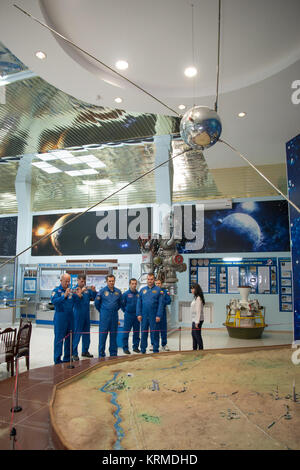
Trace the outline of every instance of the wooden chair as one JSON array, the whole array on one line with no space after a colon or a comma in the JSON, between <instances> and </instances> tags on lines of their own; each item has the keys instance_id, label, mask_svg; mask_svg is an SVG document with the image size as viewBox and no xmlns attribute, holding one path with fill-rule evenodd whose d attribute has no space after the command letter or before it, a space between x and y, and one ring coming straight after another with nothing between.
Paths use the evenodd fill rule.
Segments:
<instances>
[{"instance_id":1,"label":"wooden chair","mask_svg":"<svg viewBox=\"0 0 300 470\"><path fill-rule=\"evenodd\" d=\"M31 324L31 320L29 320L26 318L24 318L20 317L19 329L21 329L24 325Z\"/></svg>"},{"instance_id":2,"label":"wooden chair","mask_svg":"<svg viewBox=\"0 0 300 470\"><path fill-rule=\"evenodd\" d=\"M27 322L21 321L20 323L20 327L18 331L17 338L14 350L14 357L16 358L25 357L27 370L29 370L30 343L31 336L32 330L32 324L31 322Z\"/></svg>"},{"instance_id":3,"label":"wooden chair","mask_svg":"<svg viewBox=\"0 0 300 470\"><path fill-rule=\"evenodd\" d=\"M11 368L11 376L15 375L14 374L14 353L16 341L16 335L17 329L7 328L0 332L0 362L7 362L7 369L9 372L9 365Z\"/></svg>"}]
</instances>

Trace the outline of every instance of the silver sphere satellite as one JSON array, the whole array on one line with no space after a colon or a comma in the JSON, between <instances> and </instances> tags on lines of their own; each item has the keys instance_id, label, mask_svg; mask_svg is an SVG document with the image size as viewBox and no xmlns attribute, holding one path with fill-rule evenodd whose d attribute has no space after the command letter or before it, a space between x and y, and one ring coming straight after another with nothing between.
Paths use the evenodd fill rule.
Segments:
<instances>
[{"instance_id":1,"label":"silver sphere satellite","mask_svg":"<svg viewBox=\"0 0 300 470\"><path fill-rule=\"evenodd\" d=\"M218 141L222 131L222 126L220 118L217 112L205 106L195 106L188 110L182 117L180 125L180 134L185 143L191 147L198 150L204 150L212 146Z\"/></svg>"}]
</instances>

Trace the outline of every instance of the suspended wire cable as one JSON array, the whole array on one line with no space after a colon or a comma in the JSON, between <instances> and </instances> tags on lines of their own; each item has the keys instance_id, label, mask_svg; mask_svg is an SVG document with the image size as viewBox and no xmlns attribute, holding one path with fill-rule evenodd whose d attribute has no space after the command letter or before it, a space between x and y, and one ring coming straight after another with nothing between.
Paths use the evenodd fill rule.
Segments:
<instances>
[{"instance_id":1,"label":"suspended wire cable","mask_svg":"<svg viewBox=\"0 0 300 470\"><path fill-rule=\"evenodd\" d=\"M150 93L140 86L131 80L121 74L82 48L49 26L38 19L15 4L13 6L42 26L46 28L56 35L76 48L106 68L143 92L173 113L179 116L178 112L170 107Z\"/></svg>"},{"instance_id":2,"label":"suspended wire cable","mask_svg":"<svg viewBox=\"0 0 300 470\"><path fill-rule=\"evenodd\" d=\"M192 26L191 30L192 32L192 59L193 67L195 67L195 57L194 38L194 5L192 2L191 6L192 10L192 16L191 20ZM193 107L195 107L195 84L196 78L195 80L196 74L193 78L192 83L193 81Z\"/></svg>"},{"instance_id":3,"label":"suspended wire cable","mask_svg":"<svg viewBox=\"0 0 300 470\"><path fill-rule=\"evenodd\" d=\"M216 112L218 111L218 107L219 87L219 82L220 62L220 40L221 20L221 0L219 0L218 17L218 43L217 62L217 70L216 89L216 97L215 104L214 108Z\"/></svg>"}]
</instances>

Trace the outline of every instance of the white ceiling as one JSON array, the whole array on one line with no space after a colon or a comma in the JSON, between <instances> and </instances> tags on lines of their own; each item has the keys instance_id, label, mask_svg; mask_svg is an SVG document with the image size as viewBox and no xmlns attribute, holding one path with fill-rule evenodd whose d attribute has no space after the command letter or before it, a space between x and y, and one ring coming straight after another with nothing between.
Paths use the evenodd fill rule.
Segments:
<instances>
[{"instance_id":1,"label":"white ceiling","mask_svg":"<svg viewBox=\"0 0 300 470\"><path fill-rule=\"evenodd\" d=\"M129 67L123 74L179 113L178 105L182 103L189 107L196 103L213 107L215 99L216 80L218 0L194 0L194 50L195 64L199 71L196 79L188 79L183 75L184 68L193 64L191 0L6 0L0 4L1 41L26 65L44 79L61 90L81 100L100 106L117 107L114 98L118 95L124 99L120 107L128 111L172 114L169 110L133 86L49 31L15 8L14 3L56 30L112 68L118 59L127 59ZM237 148L255 164L281 163L285 161L285 142L300 132L300 106L291 103L292 82L300 78L300 0L222 0L220 89L219 112L223 125L222 138ZM208 166L213 168L245 165L244 161L219 143L205 152ZM34 56L37 49L47 53L47 60L41 61ZM247 117L241 120L236 116L239 111L247 111Z\"/></svg>"}]
</instances>

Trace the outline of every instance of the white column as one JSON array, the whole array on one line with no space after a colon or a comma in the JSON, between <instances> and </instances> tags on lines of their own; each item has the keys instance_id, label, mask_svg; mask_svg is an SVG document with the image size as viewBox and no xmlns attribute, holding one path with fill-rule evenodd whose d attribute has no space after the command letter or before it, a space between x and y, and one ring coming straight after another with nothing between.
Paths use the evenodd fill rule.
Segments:
<instances>
[{"instance_id":1,"label":"white column","mask_svg":"<svg viewBox=\"0 0 300 470\"><path fill-rule=\"evenodd\" d=\"M26 155L21 158L16 178L15 185L18 207L18 219L17 236L16 253L18 254L31 245L32 233L32 224L31 201L31 163L35 155ZM19 264L29 263L31 258L31 250L28 250L17 259Z\"/></svg>"},{"instance_id":2,"label":"white column","mask_svg":"<svg viewBox=\"0 0 300 470\"><path fill-rule=\"evenodd\" d=\"M172 165L168 162L155 170L156 205L153 211L153 224L152 233L162 233L162 222L165 215L170 212L172 201L171 170ZM159 165L170 158L171 152L171 135L154 136L155 150L155 166Z\"/></svg>"}]
</instances>

